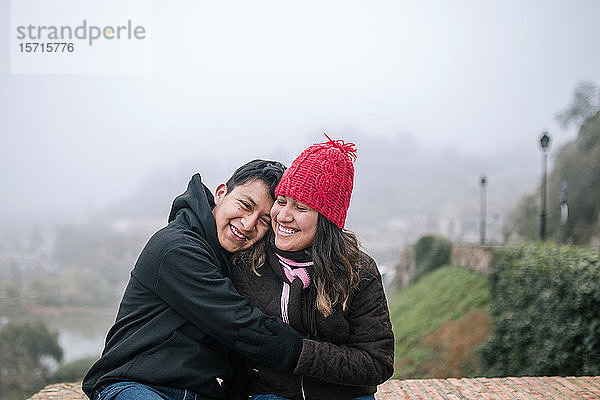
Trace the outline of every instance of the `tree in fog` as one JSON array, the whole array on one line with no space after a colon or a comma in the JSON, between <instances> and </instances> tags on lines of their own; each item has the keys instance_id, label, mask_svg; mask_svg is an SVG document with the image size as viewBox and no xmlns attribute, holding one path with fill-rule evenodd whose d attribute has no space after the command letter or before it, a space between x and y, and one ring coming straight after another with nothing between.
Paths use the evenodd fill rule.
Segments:
<instances>
[{"instance_id":1,"label":"tree in fog","mask_svg":"<svg viewBox=\"0 0 600 400\"><path fill-rule=\"evenodd\" d=\"M562 125L565 127L573 123L576 127L579 127L596 114L600 109L600 86L588 81L583 81L578 83L574 92L572 102L564 111L557 113L557 118Z\"/></svg>"},{"instance_id":2,"label":"tree in fog","mask_svg":"<svg viewBox=\"0 0 600 400\"><path fill-rule=\"evenodd\" d=\"M6 400L21 399L32 394L43 387L47 382L49 375L48 361L53 360L59 363L62 359L63 351L58 342L58 332L50 332L43 321L18 324L9 322L0 328L0 400Z\"/></svg>"}]
</instances>

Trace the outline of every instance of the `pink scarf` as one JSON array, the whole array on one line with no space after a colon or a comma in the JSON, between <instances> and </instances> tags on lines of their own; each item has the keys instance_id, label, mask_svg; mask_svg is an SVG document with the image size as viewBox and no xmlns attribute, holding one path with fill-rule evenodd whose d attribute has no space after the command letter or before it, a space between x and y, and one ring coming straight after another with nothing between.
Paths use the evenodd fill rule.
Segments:
<instances>
[{"instance_id":1,"label":"pink scarf","mask_svg":"<svg viewBox=\"0 0 600 400\"><path fill-rule=\"evenodd\" d=\"M289 282L283 282L281 301L281 312L283 321L289 324L288 307L290 295L290 284L297 278L301 280L304 289L308 288L311 282L310 277L305 267L308 267L314 265L313 261L300 263L283 257L278 254L276 254L282 267L284 273Z\"/></svg>"}]
</instances>

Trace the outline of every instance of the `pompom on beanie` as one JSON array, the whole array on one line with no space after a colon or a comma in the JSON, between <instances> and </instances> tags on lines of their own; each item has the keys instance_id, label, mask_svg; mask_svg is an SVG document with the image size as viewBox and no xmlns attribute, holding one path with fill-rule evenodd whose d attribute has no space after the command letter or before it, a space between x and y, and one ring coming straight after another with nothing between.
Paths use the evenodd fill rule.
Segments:
<instances>
[{"instance_id":1,"label":"pompom on beanie","mask_svg":"<svg viewBox=\"0 0 600 400\"><path fill-rule=\"evenodd\" d=\"M333 140L326 136L329 141L322 143L316 143L307 148L294 160L289 168L284 173L275 191L275 195L289 196L306 204L320 213L343 230L353 187L354 168L353 163L356 158L355 143L346 143L341 140Z\"/></svg>"}]
</instances>

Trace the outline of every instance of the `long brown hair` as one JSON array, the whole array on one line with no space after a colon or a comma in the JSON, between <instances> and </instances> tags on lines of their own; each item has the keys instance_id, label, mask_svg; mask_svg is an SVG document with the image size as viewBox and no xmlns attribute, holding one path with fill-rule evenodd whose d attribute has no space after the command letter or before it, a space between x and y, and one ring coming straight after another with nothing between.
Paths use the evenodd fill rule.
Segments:
<instances>
[{"instance_id":1,"label":"long brown hair","mask_svg":"<svg viewBox=\"0 0 600 400\"><path fill-rule=\"evenodd\" d=\"M316 300L316 306L323 316L329 316L336 305L341 305L342 309L346 309L351 292L358 284L359 277L360 257L359 243L355 235L350 231L341 229L325 217L319 213L316 234L312 246L312 254L314 265L314 278L317 295Z\"/></svg>"}]
</instances>

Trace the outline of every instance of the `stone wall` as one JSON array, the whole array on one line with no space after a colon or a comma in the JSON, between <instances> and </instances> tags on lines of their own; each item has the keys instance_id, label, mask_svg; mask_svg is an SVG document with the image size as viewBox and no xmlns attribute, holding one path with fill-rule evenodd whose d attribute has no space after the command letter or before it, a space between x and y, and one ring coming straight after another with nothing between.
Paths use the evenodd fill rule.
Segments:
<instances>
[{"instance_id":1,"label":"stone wall","mask_svg":"<svg viewBox=\"0 0 600 400\"><path fill-rule=\"evenodd\" d=\"M495 246L484 246L468 244L453 244L450 259L450 265L459 266L480 273L487 275L489 271L489 266ZM393 291L407 286L415 274L416 267L414 256L414 244L406 245L402 250L401 250L393 281L390 286Z\"/></svg>"},{"instance_id":2,"label":"stone wall","mask_svg":"<svg viewBox=\"0 0 600 400\"><path fill-rule=\"evenodd\" d=\"M489 266L495 246L486 246L463 244L454 244L452 248L451 259L451 265L459 266L487 275L489 271Z\"/></svg>"}]
</instances>

